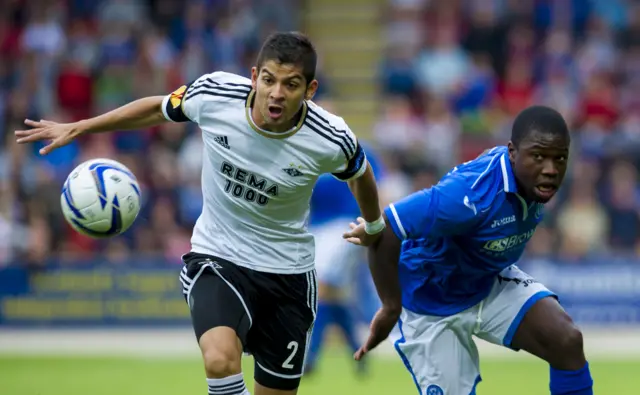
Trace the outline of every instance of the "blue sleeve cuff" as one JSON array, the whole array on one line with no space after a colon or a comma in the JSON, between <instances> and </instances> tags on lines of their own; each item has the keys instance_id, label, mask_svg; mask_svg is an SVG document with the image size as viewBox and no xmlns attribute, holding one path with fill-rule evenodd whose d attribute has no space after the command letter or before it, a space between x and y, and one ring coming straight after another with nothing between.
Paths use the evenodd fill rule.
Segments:
<instances>
[{"instance_id":1,"label":"blue sleeve cuff","mask_svg":"<svg viewBox=\"0 0 640 395\"><path fill-rule=\"evenodd\" d=\"M394 205L390 204L384 211L388 219L390 225L393 231L397 237L401 240L406 240L407 236L405 229L399 217Z\"/></svg>"}]
</instances>

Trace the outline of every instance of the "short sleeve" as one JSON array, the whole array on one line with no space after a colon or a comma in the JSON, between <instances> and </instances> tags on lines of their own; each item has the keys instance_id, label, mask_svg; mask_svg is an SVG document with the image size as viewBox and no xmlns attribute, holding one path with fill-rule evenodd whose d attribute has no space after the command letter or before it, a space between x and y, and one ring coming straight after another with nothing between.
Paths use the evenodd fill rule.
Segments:
<instances>
[{"instance_id":1,"label":"short sleeve","mask_svg":"<svg viewBox=\"0 0 640 395\"><path fill-rule=\"evenodd\" d=\"M351 130L347 127L344 134L345 138L340 150L335 159L333 165L332 175L339 180L343 181L347 181L355 179L363 175L367 167L367 158L364 150Z\"/></svg>"},{"instance_id":2,"label":"short sleeve","mask_svg":"<svg viewBox=\"0 0 640 395\"><path fill-rule=\"evenodd\" d=\"M202 96L193 96L189 97L187 94L190 88L200 80L198 79L188 84L182 85L164 98L162 105L163 114L167 120L174 122L187 122L189 121L198 122L200 109L202 102Z\"/></svg>"},{"instance_id":3,"label":"short sleeve","mask_svg":"<svg viewBox=\"0 0 640 395\"><path fill-rule=\"evenodd\" d=\"M471 189L467 187L463 180L453 178L444 180L434 187L416 192L397 202L391 204L384 210L395 234L401 239L414 239L460 235L468 232L480 223L483 213L478 210L471 193Z\"/></svg>"},{"instance_id":4,"label":"short sleeve","mask_svg":"<svg viewBox=\"0 0 640 395\"><path fill-rule=\"evenodd\" d=\"M165 97L162 106L163 114L167 120L175 122L183 122L192 121L199 124L201 120L201 113L205 112L203 108L211 109L213 107L218 108L231 102L236 102L240 100L244 102L250 94L251 88L250 80L230 73L217 71L212 73L203 75L190 83L183 85Z\"/></svg>"}]
</instances>

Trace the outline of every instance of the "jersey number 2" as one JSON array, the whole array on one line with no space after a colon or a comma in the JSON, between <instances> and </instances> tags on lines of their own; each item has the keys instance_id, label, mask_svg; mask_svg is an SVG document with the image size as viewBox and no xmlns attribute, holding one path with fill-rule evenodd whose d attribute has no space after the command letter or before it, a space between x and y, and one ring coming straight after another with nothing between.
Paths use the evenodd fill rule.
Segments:
<instances>
[{"instance_id":1,"label":"jersey number 2","mask_svg":"<svg viewBox=\"0 0 640 395\"><path fill-rule=\"evenodd\" d=\"M288 350L292 350L291 353L281 366L284 368L289 369L293 369L294 365L290 363L296 354L298 350L298 342L294 341L292 341L288 343L287 348Z\"/></svg>"}]
</instances>

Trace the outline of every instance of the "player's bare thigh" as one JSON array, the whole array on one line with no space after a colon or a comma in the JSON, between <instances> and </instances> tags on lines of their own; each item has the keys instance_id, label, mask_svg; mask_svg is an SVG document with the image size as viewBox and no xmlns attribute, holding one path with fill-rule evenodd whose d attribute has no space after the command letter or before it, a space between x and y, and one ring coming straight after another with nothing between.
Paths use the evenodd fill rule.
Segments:
<instances>
[{"instance_id":1,"label":"player's bare thigh","mask_svg":"<svg viewBox=\"0 0 640 395\"><path fill-rule=\"evenodd\" d=\"M585 366L586 360L584 353L582 333L556 299L552 297L545 297L536 302L526 314L518 328L511 343L512 347L524 350L550 363L552 367L562 370L577 370Z\"/></svg>"}]
</instances>

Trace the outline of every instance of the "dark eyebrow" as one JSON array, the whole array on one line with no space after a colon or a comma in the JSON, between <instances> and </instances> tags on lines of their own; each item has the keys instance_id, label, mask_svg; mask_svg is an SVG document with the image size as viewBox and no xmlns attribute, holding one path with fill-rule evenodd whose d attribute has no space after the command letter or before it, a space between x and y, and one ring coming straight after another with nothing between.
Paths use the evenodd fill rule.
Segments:
<instances>
[{"instance_id":1,"label":"dark eyebrow","mask_svg":"<svg viewBox=\"0 0 640 395\"><path fill-rule=\"evenodd\" d=\"M304 79L304 77L298 74L297 74L295 75L294 75L285 79L286 80L290 81L294 80L298 80L303 81ZM260 72L265 73L269 76L273 78L275 78L275 75L270 72L265 68L262 68Z\"/></svg>"},{"instance_id":2,"label":"dark eyebrow","mask_svg":"<svg viewBox=\"0 0 640 395\"><path fill-rule=\"evenodd\" d=\"M556 152L554 153L566 154L570 153L568 148L557 148L546 146L545 146L538 144L534 144L527 148L532 151L544 151L551 150Z\"/></svg>"}]
</instances>

